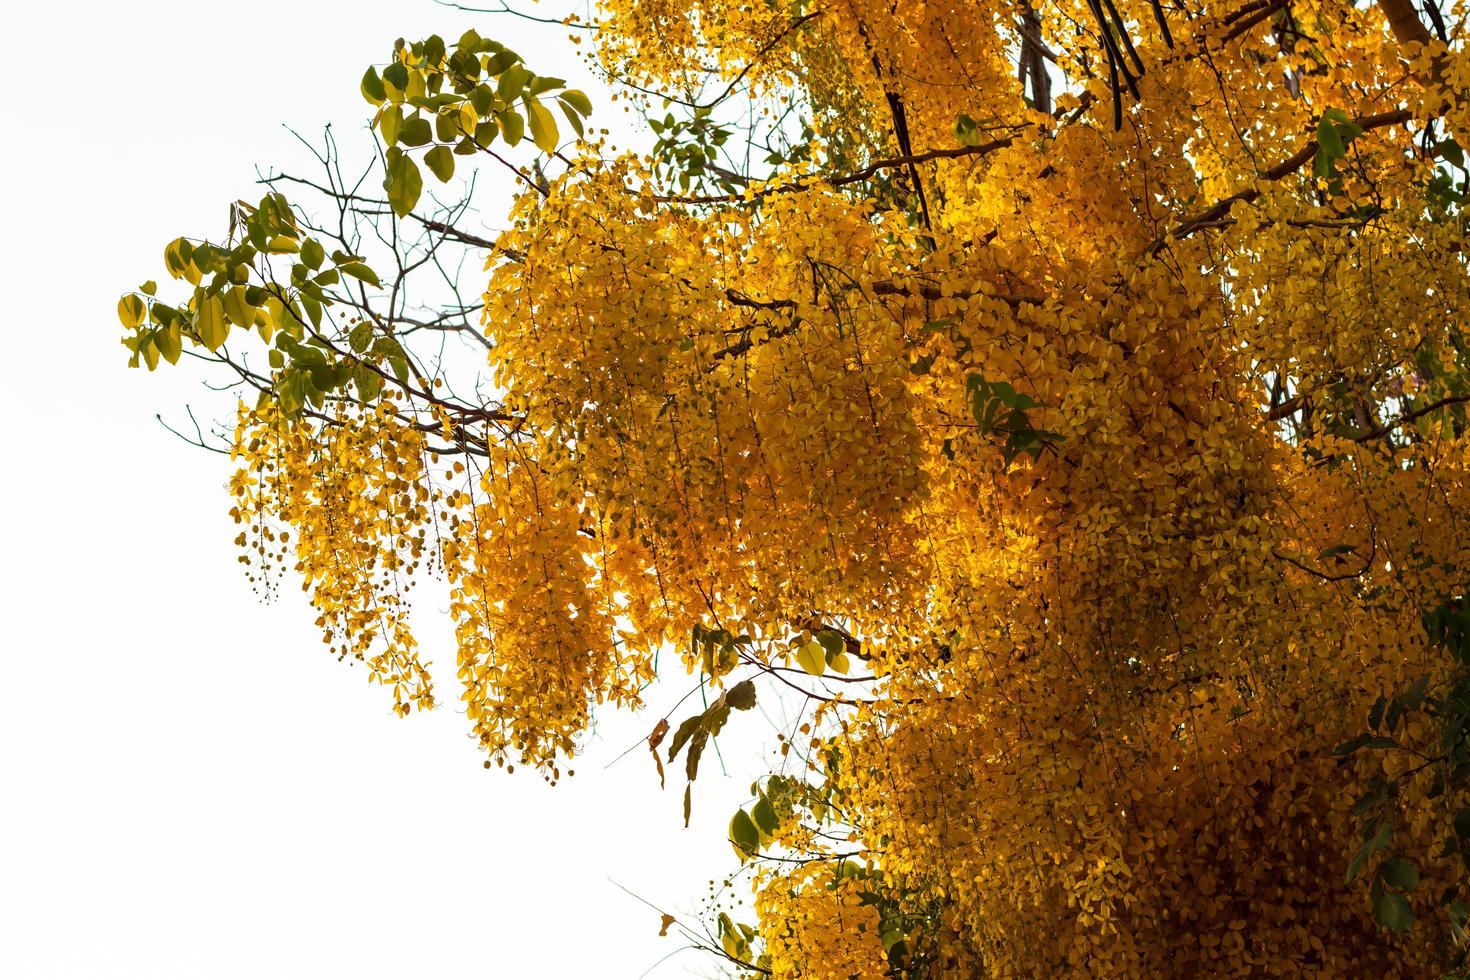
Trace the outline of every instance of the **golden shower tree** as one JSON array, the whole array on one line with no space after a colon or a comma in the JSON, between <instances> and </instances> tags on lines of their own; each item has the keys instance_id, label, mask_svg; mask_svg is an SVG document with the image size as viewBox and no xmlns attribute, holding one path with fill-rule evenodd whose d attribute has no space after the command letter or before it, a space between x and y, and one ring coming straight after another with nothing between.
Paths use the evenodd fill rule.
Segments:
<instances>
[{"instance_id":1,"label":"golden shower tree","mask_svg":"<svg viewBox=\"0 0 1470 980\"><path fill-rule=\"evenodd\" d=\"M491 763L561 773L597 705L635 706L655 672L688 671L711 689L709 709L653 727L649 748L693 780L708 740L759 696L802 700L806 719L729 828L755 893L756 922L717 916L707 940L742 973L783 977L1433 975L1459 969L1470 836L1470 356L1466 347L1466 162L1456 139L1470 124L1463 8L1316 0L796 0L609 0L581 30L614 91L647 112L657 142L646 155L611 150L586 97L479 34L399 45L361 80L381 154L370 177L352 178L328 143L321 178L277 176L258 205L236 204L226 240L178 239L165 252L170 289L147 283L118 306L135 364L200 357L240 383L233 509L253 580L301 575L332 651L364 661L401 713L432 707L447 683ZM479 236L432 189L478 166L509 167L524 187L498 236ZM407 621L407 589L426 572L446 583L458 642L453 677L432 678Z\"/></svg>"}]
</instances>

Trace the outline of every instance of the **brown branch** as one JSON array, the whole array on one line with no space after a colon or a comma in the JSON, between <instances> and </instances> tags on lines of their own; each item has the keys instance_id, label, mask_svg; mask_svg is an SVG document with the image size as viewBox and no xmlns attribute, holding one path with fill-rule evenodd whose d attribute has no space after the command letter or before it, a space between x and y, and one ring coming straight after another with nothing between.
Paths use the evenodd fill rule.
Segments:
<instances>
[{"instance_id":1,"label":"brown branch","mask_svg":"<svg viewBox=\"0 0 1470 980\"><path fill-rule=\"evenodd\" d=\"M748 73L785 38L812 20L823 15L824 11L817 10L804 15L791 22L778 34L759 49L754 56L736 75L719 96L709 102L688 104L695 108L712 108L718 105L731 94Z\"/></svg>"},{"instance_id":2,"label":"brown branch","mask_svg":"<svg viewBox=\"0 0 1470 980\"><path fill-rule=\"evenodd\" d=\"M1193 217L1185 219L1179 226L1162 236L1149 247L1148 254L1156 254L1166 246L1170 238L1182 239L1201 229L1215 225L1226 217L1235 203L1251 203L1262 195L1262 190L1257 186L1236 193L1217 202L1209 208ZM1318 151L1318 142L1311 138L1296 153L1262 173L1258 179L1264 182L1280 180L1294 173L1313 159ZM1400 109L1359 118L1356 123L1364 132L1405 123L1414 117L1408 109Z\"/></svg>"},{"instance_id":3,"label":"brown branch","mask_svg":"<svg viewBox=\"0 0 1470 980\"><path fill-rule=\"evenodd\" d=\"M1015 309L1027 304L1040 306L1045 302L1042 297L1029 295L1011 296L976 291L962 290L947 293L938 287L931 285L912 286L889 280L873 283L873 293L882 296L899 296L921 298L929 300L954 299L968 299L978 297L983 297L1000 300Z\"/></svg>"},{"instance_id":4,"label":"brown branch","mask_svg":"<svg viewBox=\"0 0 1470 980\"><path fill-rule=\"evenodd\" d=\"M438 232L442 237L465 244L472 245L494 251L500 251L494 242L479 236L468 233L446 223L413 215L413 217L429 230Z\"/></svg>"},{"instance_id":5,"label":"brown branch","mask_svg":"<svg viewBox=\"0 0 1470 980\"><path fill-rule=\"evenodd\" d=\"M1421 20L1411 0L1378 0L1378 5L1384 14L1393 35L1400 44L1416 43L1426 45L1432 44L1433 38Z\"/></svg>"},{"instance_id":6,"label":"brown branch","mask_svg":"<svg viewBox=\"0 0 1470 980\"><path fill-rule=\"evenodd\" d=\"M1291 397L1280 405L1264 414L1264 420L1269 422L1281 420L1293 414L1303 406L1304 397L1299 394Z\"/></svg>"},{"instance_id":7,"label":"brown branch","mask_svg":"<svg viewBox=\"0 0 1470 980\"><path fill-rule=\"evenodd\" d=\"M1447 397L1402 415L1363 434L1355 437L1353 441L1364 442L1380 437L1405 424L1416 420L1440 409L1452 405L1470 402L1470 394Z\"/></svg>"},{"instance_id":8,"label":"brown branch","mask_svg":"<svg viewBox=\"0 0 1470 980\"><path fill-rule=\"evenodd\" d=\"M699 205L729 203L744 203L775 194L805 191L818 184L837 187L868 180L883 170L907 167L940 159L948 159L987 154L1012 144L1017 137L1011 136L979 145L954 147L931 150L909 155L878 160L858 171L835 177L814 176L800 183L787 183L758 190L749 195L737 194L686 196L661 195L652 198L659 203Z\"/></svg>"},{"instance_id":9,"label":"brown branch","mask_svg":"<svg viewBox=\"0 0 1470 980\"><path fill-rule=\"evenodd\" d=\"M796 303L789 299L780 299L763 301L753 299L730 287L725 292L726 297L732 305L752 309L772 310L779 309L792 309L796 308Z\"/></svg>"}]
</instances>

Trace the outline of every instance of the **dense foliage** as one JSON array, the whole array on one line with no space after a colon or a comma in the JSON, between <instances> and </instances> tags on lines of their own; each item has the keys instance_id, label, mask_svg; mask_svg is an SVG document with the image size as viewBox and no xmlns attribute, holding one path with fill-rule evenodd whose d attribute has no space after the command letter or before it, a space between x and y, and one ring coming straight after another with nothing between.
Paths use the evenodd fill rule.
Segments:
<instances>
[{"instance_id":1,"label":"dense foliage","mask_svg":"<svg viewBox=\"0 0 1470 980\"><path fill-rule=\"evenodd\" d=\"M609 0L581 31L612 88L648 114L657 143L647 155L610 150L587 97L477 34L405 44L360 80L383 154L368 178L349 180L329 145L322 179L278 178L257 206L238 205L226 241L177 240L164 257L177 289L147 284L119 304L135 364L199 355L250 388L230 437L239 542L258 582L284 569L301 575L333 652L365 661L401 713L434 706L437 690L407 622L407 589L426 570L447 582L458 644L452 685L491 763L562 772L597 705L637 706L656 669L692 672L711 689L705 710L658 722L648 742L660 767L681 757L691 784L708 741L761 696L808 702L801 729L782 735L787 768L758 783L729 831L755 891L756 922L719 915L706 936L739 972L788 977L1443 975L1463 959L1470 846L1470 439L1462 134L1470 122L1462 9L1323 0L957 2ZM482 238L424 189L480 165L512 168L524 187L501 234ZM488 259L484 275L444 258L457 247Z\"/></svg>"}]
</instances>

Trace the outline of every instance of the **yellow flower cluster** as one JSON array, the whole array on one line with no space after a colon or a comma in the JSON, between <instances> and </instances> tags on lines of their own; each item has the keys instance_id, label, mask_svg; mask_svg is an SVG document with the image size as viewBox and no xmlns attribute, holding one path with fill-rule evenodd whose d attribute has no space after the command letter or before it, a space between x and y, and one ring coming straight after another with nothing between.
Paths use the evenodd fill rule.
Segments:
<instances>
[{"instance_id":1,"label":"yellow flower cluster","mask_svg":"<svg viewBox=\"0 0 1470 980\"><path fill-rule=\"evenodd\" d=\"M239 412L234 454L240 465L230 485L236 504L231 514L244 528L236 542L246 550L241 560L255 563L263 575L288 562L286 544L316 610L324 641L337 656L366 662L372 681L391 687L397 713L434 707L432 686L411 631L404 594L427 555L430 514L424 433L404 424L394 412L391 396L371 410L338 405L319 427L290 424L273 404Z\"/></svg>"},{"instance_id":2,"label":"yellow flower cluster","mask_svg":"<svg viewBox=\"0 0 1470 980\"><path fill-rule=\"evenodd\" d=\"M1470 800L1404 781L1394 847L1415 860L1420 932L1381 930L1346 867L1360 835L1351 797L1374 777L1410 772L1406 753L1335 757L1378 697L1446 679L1450 664L1425 636L1424 614L1464 590L1470 575L1465 243L1463 153L1445 139L1470 127L1470 69L1452 47L1402 47L1376 6L1189 2L1159 22L1135 3L1123 31L1096 27L1112 1L1032 4L1045 56L1072 84L1055 101L1016 77L1020 33L1012 4L849 1L819 8L662 0L612 0L598 42L614 78L680 90L712 75L768 95L790 85L816 112L817 156L725 195L664 194L647 159L587 157L517 205L484 294L488 371L515 426L439 478L425 432L394 399L289 423L268 407L242 413L234 494L249 554L279 564L289 543L334 650L366 661L402 710L434 700L407 625L404 588L429 554L449 578L463 702L490 758L559 773L599 702L636 706L660 650L677 644L689 667L808 686L825 704L811 765L826 801L772 839L813 862L757 877L758 926L728 931L727 954L775 977L984 976L1427 976L1444 965L1457 937L1433 904L1463 870L1437 846L1446 815ZM741 637L729 662L708 663L685 642L695 626ZM869 679L852 688L811 679L850 662ZM863 851L861 874L829 857L847 847ZM1418 719L1405 734L1417 743L1434 736Z\"/></svg>"}]
</instances>

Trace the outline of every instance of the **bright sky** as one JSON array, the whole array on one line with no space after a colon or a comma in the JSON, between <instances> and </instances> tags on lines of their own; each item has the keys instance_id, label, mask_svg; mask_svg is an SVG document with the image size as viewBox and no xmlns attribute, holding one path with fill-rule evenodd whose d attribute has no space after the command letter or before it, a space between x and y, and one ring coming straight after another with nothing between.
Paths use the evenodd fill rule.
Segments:
<instances>
[{"instance_id":1,"label":"bright sky","mask_svg":"<svg viewBox=\"0 0 1470 980\"><path fill-rule=\"evenodd\" d=\"M184 445L156 424L155 412L178 422L186 402L217 418L230 414L230 398L202 389L198 370L128 371L114 310L118 295L163 274L162 245L179 235L221 236L230 200L259 197L253 167L301 161L282 123L310 132L329 120L347 132L368 117L356 83L367 63L384 61L395 36L458 35L468 26L512 44L540 72L578 80L597 98L563 30L439 8L427 0L261 0L252 4L78 0L18 5L4 15L10 98L1 168L8 430L0 503L10 522L0 574L0 644L6 701L0 720L0 975L8 978L639 977L682 943L657 936L659 917L612 882L684 917L735 864L724 827L766 759L741 739L772 730L761 717L736 716L722 741L729 777L709 757L696 789L694 827L682 829L679 773L662 794L645 747L607 769L683 691L663 691L640 718L605 716L573 778L549 789L532 773L485 772L453 708L395 720L384 691L324 653L303 597L291 587L271 606L256 602L236 561L223 458ZM430 595L416 609L424 646L452 659L445 603ZM685 952L652 971L654 977L714 974L710 961Z\"/></svg>"}]
</instances>

